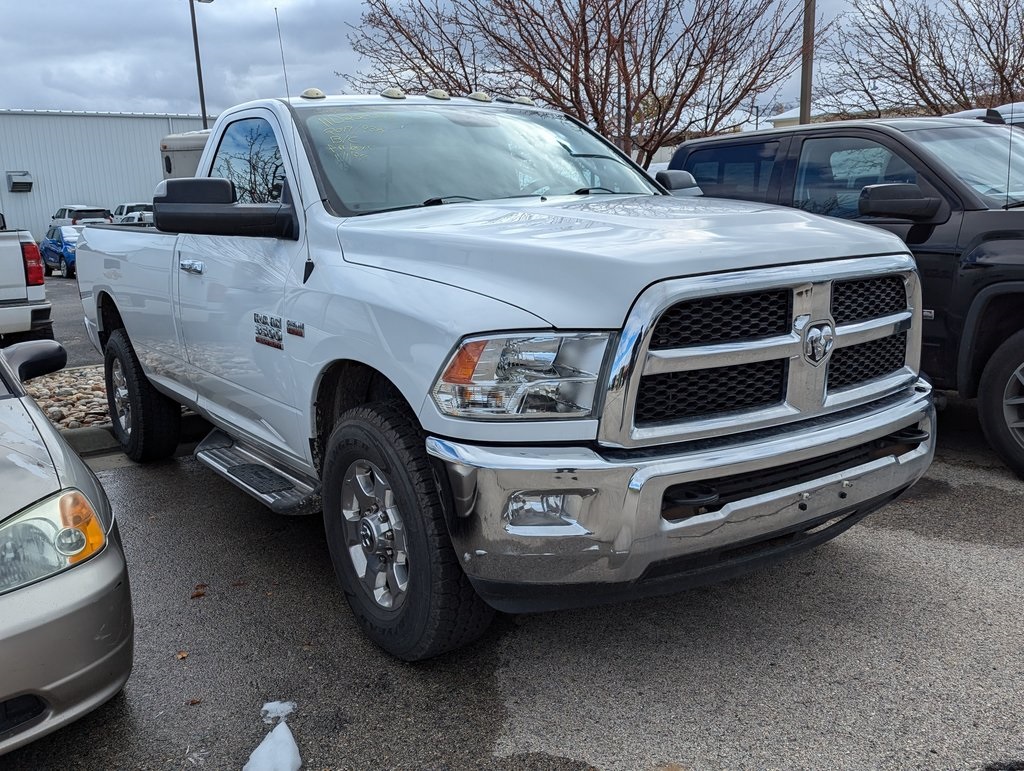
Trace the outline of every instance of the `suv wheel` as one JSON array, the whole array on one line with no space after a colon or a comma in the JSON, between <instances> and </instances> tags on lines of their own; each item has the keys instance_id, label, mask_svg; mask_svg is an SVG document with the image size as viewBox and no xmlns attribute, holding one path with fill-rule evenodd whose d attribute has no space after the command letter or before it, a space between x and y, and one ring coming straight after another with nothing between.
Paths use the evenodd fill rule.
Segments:
<instances>
[{"instance_id":1,"label":"suv wheel","mask_svg":"<svg viewBox=\"0 0 1024 771\"><path fill-rule=\"evenodd\" d=\"M1024 331L1020 331L1010 337L996 350L984 368L979 386L978 403L980 420L986 439L1011 470L1024 479Z\"/></svg>"},{"instance_id":2,"label":"suv wheel","mask_svg":"<svg viewBox=\"0 0 1024 771\"><path fill-rule=\"evenodd\" d=\"M439 488L425 450L422 434L412 418L391 404L373 404L349 410L341 417L328 442L324 466L323 507L327 539L335 570L357 622L370 639L394 656L409 661L430 658L472 642L485 631L495 612L476 595L455 555L447 529Z\"/></svg>"}]
</instances>

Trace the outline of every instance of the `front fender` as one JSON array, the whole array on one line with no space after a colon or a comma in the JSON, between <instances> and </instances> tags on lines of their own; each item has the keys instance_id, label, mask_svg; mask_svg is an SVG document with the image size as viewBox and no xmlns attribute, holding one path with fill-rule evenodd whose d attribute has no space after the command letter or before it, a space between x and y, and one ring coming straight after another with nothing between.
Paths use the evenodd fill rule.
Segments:
<instances>
[{"instance_id":1,"label":"front fender","mask_svg":"<svg viewBox=\"0 0 1024 771\"><path fill-rule=\"evenodd\" d=\"M596 435L596 421L505 422L499 425L442 416L429 394L435 378L458 342L465 336L490 332L551 329L547 322L520 308L471 291L393 271L344 264L339 266L319 265L316 286L311 282L293 295L287 318L304 320L304 341L300 346L289 343L297 369L297 378L310 399L307 409L310 436L315 434L315 400L319 381L330 364L343 360L360 362L382 373L396 386L414 410L425 432L470 441L547 441L593 439Z\"/></svg>"}]
</instances>

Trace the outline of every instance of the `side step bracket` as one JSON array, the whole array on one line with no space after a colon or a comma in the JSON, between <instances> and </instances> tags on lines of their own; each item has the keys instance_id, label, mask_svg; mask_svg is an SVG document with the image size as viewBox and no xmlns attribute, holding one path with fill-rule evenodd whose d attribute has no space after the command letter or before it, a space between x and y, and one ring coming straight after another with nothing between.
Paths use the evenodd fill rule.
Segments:
<instances>
[{"instance_id":1,"label":"side step bracket","mask_svg":"<svg viewBox=\"0 0 1024 771\"><path fill-rule=\"evenodd\" d=\"M235 440L219 429L214 429L196 448L194 455L198 461L255 498L279 515L302 515L315 513L321 509L320 483L316 480L286 468L258 450Z\"/></svg>"}]
</instances>

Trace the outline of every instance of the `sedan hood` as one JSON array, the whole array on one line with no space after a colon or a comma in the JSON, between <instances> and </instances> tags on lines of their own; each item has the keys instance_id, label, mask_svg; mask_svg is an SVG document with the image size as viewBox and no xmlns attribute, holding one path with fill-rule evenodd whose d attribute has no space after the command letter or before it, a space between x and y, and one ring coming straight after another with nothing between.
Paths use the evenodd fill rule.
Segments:
<instances>
[{"instance_id":1,"label":"sedan hood","mask_svg":"<svg viewBox=\"0 0 1024 771\"><path fill-rule=\"evenodd\" d=\"M560 328L621 328L636 297L649 285L668 278L864 255L907 252L899 238L878 229L809 214L794 209L700 197L608 195L450 204L349 218L338 228L346 261L396 271L459 287L518 306Z\"/></svg>"},{"instance_id":2,"label":"sedan hood","mask_svg":"<svg viewBox=\"0 0 1024 771\"><path fill-rule=\"evenodd\" d=\"M0 504L0 521L41 499L56 492L62 487L49 452L26 408L17 397L0 398L0 488L3 492L3 498Z\"/></svg>"}]
</instances>

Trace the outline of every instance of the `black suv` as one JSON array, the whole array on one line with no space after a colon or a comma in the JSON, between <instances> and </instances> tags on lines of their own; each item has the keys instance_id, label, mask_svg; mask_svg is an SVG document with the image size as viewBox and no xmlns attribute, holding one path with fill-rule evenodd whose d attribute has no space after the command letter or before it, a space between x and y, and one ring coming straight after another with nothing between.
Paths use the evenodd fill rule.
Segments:
<instances>
[{"instance_id":1,"label":"black suv","mask_svg":"<svg viewBox=\"0 0 1024 771\"><path fill-rule=\"evenodd\" d=\"M938 389L957 390L963 397L977 397L981 424L991 446L1019 476L1024 477L1024 129L957 118L906 118L824 123L693 140L680 145L668 168L691 172L706 195L783 205L881 227L902 237L916 257L922 278L924 307L922 367Z\"/></svg>"}]
</instances>

